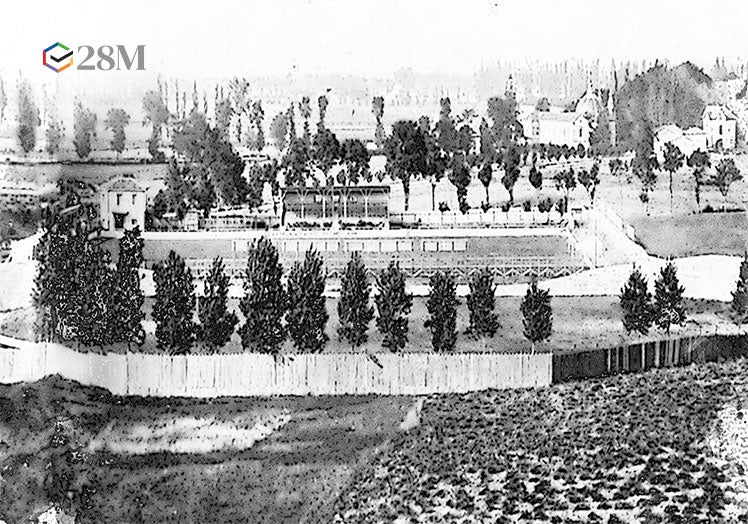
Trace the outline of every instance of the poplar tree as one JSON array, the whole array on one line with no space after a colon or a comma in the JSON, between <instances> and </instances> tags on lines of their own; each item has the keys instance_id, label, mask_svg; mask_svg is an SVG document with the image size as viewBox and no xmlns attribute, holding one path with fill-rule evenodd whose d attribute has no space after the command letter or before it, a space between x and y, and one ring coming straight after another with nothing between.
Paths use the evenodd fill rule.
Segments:
<instances>
[{"instance_id":1,"label":"poplar tree","mask_svg":"<svg viewBox=\"0 0 748 524\"><path fill-rule=\"evenodd\" d=\"M683 302L683 297L684 287L680 285L677 275L675 266L672 262L668 262L668 264L660 270L660 275L655 283L654 305L653 308L655 323L669 335L671 330L672 325L681 325L685 323L686 317L685 306Z\"/></svg>"},{"instance_id":2,"label":"poplar tree","mask_svg":"<svg viewBox=\"0 0 748 524\"><path fill-rule=\"evenodd\" d=\"M627 333L636 332L642 335L647 335L653 322L653 315L652 296L648 289L647 281L639 269L634 265L628 279L621 290L620 299L620 305L623 311L622 321Z\"/></svg>"},{"instance_id":3,"label":"poplar tree","mask_svg":"<svg viewBox=\"0 0 748 524\"><path fill-rule=\"evenodd\" d=\"M115 280L115 290L112 294L110 319L114 342L125 342L129 345L133 342L141 346L146 338L142 323L144 316L142 309L144 302L144 294L140 286L140 275L139 271L143 264L143 250L144 244L139 227L130 230L126 230L119 240L119 254L114 276Z\"/></svg>"},{"instance_id":4,"label":"poplar tree","mask_svg":"<svg viewBox=\"0 0 748 524\"><path fill-rule=\"evenodd\" d=\"M469 323L466 334L475 339L482 339L485 348L486 338L492 338L496 333L499 327L498 316L495 312L495 292L496 288L493 275L489 268L485 268L471 276L469 283L469 292L466 299L469 312Z\"/></svg>"},{"instance_id":5,"label":"poplar tree","mask_svg":"<svg viewBox=\"0 0 748 524\"><path fill-rule=\"evenodd\" d=\"M243 286L244 294L239 306L246 320L239 330L243 348L252 351L265 353L278 354L288 332L282 322L286 309L287 295L282 283L283 268L279 261L278 251L271 241L262 237L250 247Z\"/></svg>"},{"instance_id":6,"label":"poplar tree","mask_svg":"<svg viewBox=\"0 0 748 524\"><path fill-rule=\"evenodd\" d=\"M748 252L746 252L740 266L739 277L736 286L736 290L732 292L732 309L738 324L742 324L748 321Z\"/></svg>"},{"instance_id":7,"label":"poplar tree","mask_svg":"<svg viewBox=\"0 0 748 524\"><path fill-rule=\"evenodd\" d=\"M193 321L195 298L193 279L191 271L185 264L184 260L171 250L165 261L156 264L153 274L155 285L155 298L152 315L156 323L156 340L158 349L169 351L173 354L184 354L189 353L196 334L196 327Z\"/></svg>"},{"instance_id":8,"label":"poplar tree","mask_svg":"<svg viewBox=\"0 0 748 524\"><path fill-rule=\"evenodd\" d=\"M203 296L198 298L199 340L203 343L214 353L229 342L231 337L238 322L238 316L233 312L228 310L228 296L230 277L225 272L223 261L220 257L216 257L205 280Z\"/></svg>"},{"instance_id":9,"label":"poplar tree","mask_svg":"<svg viewBox=\"0 0 748 524\"><path fill-rule=\"evenodd\" d=\"M378 292L375 296L375 303L377 314L376 325L383 337L383 346L393 352L401 351L407 342L408 326L408 316L412 308L412 295L405 291L405 276L398 263L393 260L386 269L382 270L377 277L376 282Z\"/></svg>"},{"instance_id":10,"label":"poplar tree","mask_svg":"<svg viewBox=\"0 0 748 524\"><path fill-rule=\"evenodd\" d=\"M303 263L297 261L292 268L288 278L288 311L286 316L289 333L297 352L318 353L322 351L329 338L325 332L325 327L329 317L326 309L324 293L326 275L321 257L312 247L306 253Z\"/></svg>"},{"instance_id":11,"label":"poplar tree","mask_svg":"<svg viewBox=\"0 0 748 524\"><path fill-rule=\"evenodd\" d=\"M435 352L452 352L455 348L457 335L456 328L457 305L461 304L456 294L456 284L453 275L440 271L431 276L429 284L430 290L426 305L429 317L424 323L424 327L430 330L432 341L432 346Z\"/></svg>"},{"instance_id":12,"label":"poplar tree","mask_svg":"<svg viewBox=\"0 0 748 524\"><path fill-rule=\"evenodd\" d=\"M339 338L348 342L353 350L367 342L368 338L367 332L374 315L374 311L370 303L371 284L366 273L366 269L361 259L360 253L354 251L346 267L341 284L341 293L337 308L340 324L338 330Z\"/></svg>"},{"instance_id":13,"label":"poplar tree","mask_svg":"<svg viewBox=\"0 0 748 524\"><path fill-rule=\"evenodd\" d=\"M529 285L525 296L522 301L520 309L523 316L524 335L532 344L532 353L534 353L536 344L550 338L552 331L552 318L551 299L549 291L538 288L537 278L533 277Z\"/></svg>"}]
</instances>

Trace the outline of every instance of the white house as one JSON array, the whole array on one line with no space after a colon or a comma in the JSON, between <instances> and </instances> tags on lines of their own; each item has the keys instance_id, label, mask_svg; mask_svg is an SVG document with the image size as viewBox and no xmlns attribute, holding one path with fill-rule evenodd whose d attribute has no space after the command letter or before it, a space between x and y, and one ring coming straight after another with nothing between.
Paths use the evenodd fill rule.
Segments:
<instances>
[{"instance_id":1,"label":"white house","mask_svg":"<svg viewBox=\"0 0 748 524\"><path fill-rule=\"evenodd\" d=\"M146 194L134 178L126 177L118 177L100 186L100 218L103 235L116 236L124 230L129 230L139 226L142 231L144 227L146 204Z\"/></svg>"},{"instance_id":2,"label":"white house","mask_svg":"<svg viewBox=\"0 0 748 524\"><path fill-rule=\"evenodd\" d=\"M534 108L530 111L525 110L520 117L520 122L523 127L524 134L529 143L549 144L574 147L581 145L588 149L590 145L590 138L595 127L600 124L608 126L608 122L598 122L603 109L602 101L595 90L590 75L586 92L576 102L574 111L565 112L557 107L551 107L549 111L540 111Z\"/></svg>"},{"instance_id":3,"label":"white house","mask_svg":"<svg viewBox=\"0 0 748 524\"><path fill-rule=\"evenodd\" d=\"M706 136L708 149L725 150L730 150L736 148L737 128L737 122L735 116L731 113L723 105L707 105L702 116L702 126Z\"/></svg>"},{"instance_id":4,"label":"white house","mask_svg":"<svg viewBox=\"0 0 748 524\"><path fill-rule=\"evenodd\" d=\"M665 144L670 143L676 147L688 158L695 150L707 151L707 135L705 131L694 127L684 130L673 124L669 124L660 127L655 131L654 138L654 150L659 162L664 161Z\"/></svg>"}]
</instances>

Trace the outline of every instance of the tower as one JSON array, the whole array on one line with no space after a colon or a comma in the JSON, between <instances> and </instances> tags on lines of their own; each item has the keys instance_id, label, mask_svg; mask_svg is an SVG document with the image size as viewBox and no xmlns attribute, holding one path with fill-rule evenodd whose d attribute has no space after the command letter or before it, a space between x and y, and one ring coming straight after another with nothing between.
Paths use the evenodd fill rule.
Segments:
<instances>
[{"instance_id":1,"label":"tower","mask_svg":"<svg viewBox=\"0 0 748 524\"><path fill-rule=\"evenodd\" d=\"M506 82L505 97L507 99L516 99L516 91L512 74L510 73Z\"/></svg>"},{"instance_id":2,"label":"tower","mask_svg":"<svg viewBox=\"0 0 748 524\"><path fill-rule=\"evenodd\" d=\"M608 97L607 109L608 117L608 122L610 135L610 139L611 147L615 148L617 139L616 132L616 116L614 100L614 94L613 90L611 90Z\"/></svg>"}]
</instances>

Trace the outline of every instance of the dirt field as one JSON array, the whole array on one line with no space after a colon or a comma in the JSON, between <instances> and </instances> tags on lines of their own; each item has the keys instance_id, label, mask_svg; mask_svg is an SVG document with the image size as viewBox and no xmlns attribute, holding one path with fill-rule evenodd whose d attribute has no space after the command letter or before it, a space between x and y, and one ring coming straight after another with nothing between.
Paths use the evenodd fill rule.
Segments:
<instances>
[{"instance_id":1,"label":"dirt field","mask_svg":"<svg viewBox=\"0 0 748 524\"><path fill-rule=\"evenodd\" d=\"M68 486L72 496L64 504L71 513L82 512L81 522L201 523L206 522L329 522L332 504L346 485L352 474L395 436L413 401L396 397L280 398L264 400L248 399L217 399L212 401L118 398L94 388L84 388L55 377L32 385L0 386L0 456L3 480L0 484L0 520L18 523L47 508ZM272 413L284 415L284 422L255 443L236 446L243 433L258 429L257 422L266 422ZM167 440L187 447L190 439L197 439L210 448L190 453L160 449L156 445ZM231 427L233 432L220 442L205 436Z\"/></svg>"},{"instance_id":2,"label":"dirt field","mask_svg":"<svg viewBox=\"0 0 748 524\"><path fill-rule=\"evenodd\" d=\"M642 244L649 254L664 258L711 254L742 256L748 248L748 214L734 213L709 213L672 217L643 217L633 220L631 224L635 230L638 241Z\"/></svg>"},{"instance_id":3,"label":"dirt field","mask_svg":"<svg viewBox=\"0 0 748 524\"><path fill-rule=\"evenodd\" d=\"M337 501L335 522L493 522L627 522L744 522L746 518L745 489L748 454L744 445L748 427L744 414L748 391L748 360L721 364L696 365L681 369L657 370L638 375L623 375L532 390L497 391L431 397L425 401L420 427L396 440L388 454L380 455L368 469L360 471L350 489Z\"/></svg>"}]
</instances>

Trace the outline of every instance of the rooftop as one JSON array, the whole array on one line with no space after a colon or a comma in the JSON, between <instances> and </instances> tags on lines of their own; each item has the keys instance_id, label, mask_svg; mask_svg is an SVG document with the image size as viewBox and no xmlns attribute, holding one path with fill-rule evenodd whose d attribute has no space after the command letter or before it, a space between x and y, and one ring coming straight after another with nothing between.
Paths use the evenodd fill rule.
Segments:
<instances>
[{"instance_id":1,"label":"rooftop","mask_svg":"<svg viewBox=\"0 0 748 524\"><path fill-rule=\"evenodd\" d=\"M144 192L144 190L133 177L117 177L101 185L101 190L109 192Z\"/></svg>"}]
</instances>

